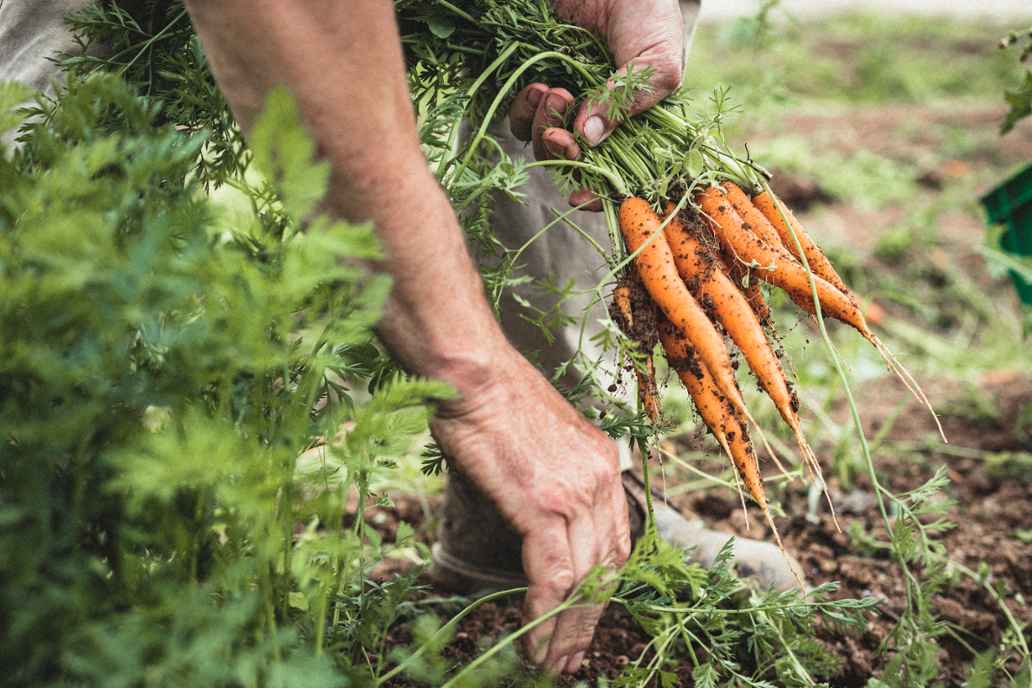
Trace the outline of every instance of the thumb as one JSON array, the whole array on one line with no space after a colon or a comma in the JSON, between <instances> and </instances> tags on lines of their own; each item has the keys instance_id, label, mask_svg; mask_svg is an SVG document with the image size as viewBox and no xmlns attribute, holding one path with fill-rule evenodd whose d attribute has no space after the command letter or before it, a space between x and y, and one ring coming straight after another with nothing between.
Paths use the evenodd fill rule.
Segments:
<instances>
[{"instance_id":1,"label":"thumb","mask_svg":"<svg viewBox=\"0 0 1032 688\"><path fill-rule=\"evenodd\" d=\"M614 17L610 25L610 46L619 68L607 83L607 97L588 99L582 104L574 121L574 130L592 147L605 140L620 123L623 116L634 116L651 108L669 95L680 86L683 74L684 34L679 10L676 17L651 17L662 22L652 31L641 31L641 16ZM642 73L648 70L648 82L631 93L616 93L620 89L626 89L628 83L640 82ZM615 98L617 102L631 98L630 106L618 115L610 111ZM635 26L633 33L622 25Z\"/></svg>"}]
</instances>

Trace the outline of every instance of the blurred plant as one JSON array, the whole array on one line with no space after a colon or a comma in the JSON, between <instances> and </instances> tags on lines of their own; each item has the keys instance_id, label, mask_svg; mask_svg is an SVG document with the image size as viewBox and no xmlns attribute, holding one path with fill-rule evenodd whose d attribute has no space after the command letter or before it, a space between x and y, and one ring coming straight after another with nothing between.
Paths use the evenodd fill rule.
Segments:
<instances>
[{"instance_id":1,"label":"blurred plant","mask_svg":"<svg viewBox=\"0 0 1032 688\"><path fill-rule=\"evenodd\" d=\"M774 16L777 10L781 9L782 0L760 0L759 5L754 14L737 18L728 29L731 42L737 47L747 47L755 49L761 49L769 47L772 42L775 29Z\"/></svg>"},{"instance_id":2,"label":"blurred plant","mask_svg":"<svg viewBox=\"0 0 1032 688\"><path fill-rule=\"evenodd\" d=\"M1014 90L1010 90L1005 93L1005 98L1010 108L1001 126L1001 134L1005 134L1014 128L1019 121L1032 114L1032 67L1028 67L1032 52L1032 27L1023 31L1012 32L1000 40L1000 49L1008 49L1014 47L1019 51L1018 62L1025 66L1023 80Z\"/></svg>"},{"instance_id":3,"label":"blurred plant","mask_svg":"<svg viewBox=\"0 0 1032 688\"><path fill-rule=\"evenodd\" d=\"M156 115L161 123L171 123L190 133L204 133L204 153L195 158L195 173L206 189L215 186L243 172L249 162L249 155L241 133L208 69L206 59L182 2L167 0L141 0L133 3L89 2L82 9L68 14L67 23L78 44L77 50L62 57L62 67L72 74L83 76L99 71L117 74L133 86L138 94L163 103Z\"/></svg>"},{"instance_id":4,"label":"blurred plant","mask_svg":"<svg viewBox=\"0 0 1032 688\"><path fill-rule=\"evenodd\" d=\"M13 85L0 87L0 118L5 129L21 124L21 147L0 154L0 272L5 286L0 298L0 597L6 621L0 647L13 684L337 686L377 671L366 658L377 653L383 636L369 631L386 624L412 584L411 578L376 587L365 580L381 549L360 518L346 529L343 518L349 494L358 494L360 512L371 479L389 467L426 428L427 401L450 393L442 384L392 377L359 404L349 388L376 353L372 331L390 282L359 265L380 255L371 227L352 227L319 215L299 234L298 218L310 216L325 189L329 168L313 159L314 147L302 130L291 98L276 91L250 138L256 162L281 192L246 188L256 210L247 222L229 232L215 231L217 212L193 172L205 139L164 124L159 104L136 95L116 76L72 78L65 92L18 115L11 111L27 94ZM322 464L302 475L296 473L301 449L325 442Z\"/></svg>"}]
</instances>

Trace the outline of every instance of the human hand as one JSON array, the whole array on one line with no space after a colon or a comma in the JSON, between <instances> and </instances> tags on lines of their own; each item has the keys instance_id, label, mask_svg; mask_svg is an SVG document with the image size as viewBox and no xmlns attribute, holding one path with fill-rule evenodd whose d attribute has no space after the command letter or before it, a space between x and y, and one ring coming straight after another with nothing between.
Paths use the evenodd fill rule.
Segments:
<instances>
[{"instance_id":1,"label":"human hand","mask_svg":"<svg viewBox=\"0 0 1032 688\"><path fill-rule=\"evenodd\" d=\"M585 419L514 349L495 367L496 373L464 394L462 400L441 409L431 426L435 439L457 468L493 502L523 539L522 561L529 584L524 607L525 621L531 621L560 605L595 566L614 568L625 563L631 548L626 500L614 442ZM577 604L533 628L524 638L526 652L533 662L554 673L573 672L580 667L603 609L600 605Z\"/></svg>"},{"instance_id":2,"label":"human hand","mask_svg":"<svg viewBox=\"0 0 1032 688\"><path fill-rule=\"evenodd\" d=\"M559 18L593 31L604 38L618 68L615 76L651 67L650 89L638 91L628 114L633 116L655 105L680 86L683 71L684 27L678 0L553 0L553 5ZM574 132L592 147L598 145L618 126L619 121L608 116L606 103L586 101L582 103L574 117L572 131L565 129L564 123L576 100L568 90L534 82L522 90L516 97L510 109L510 127L513 134L522 141L532 141L535 158L539 160L561 158L576 160L582 154ZM570 204L574 206L585 204L585 210L601 210L601 203L585 189L571 195Z\"/></svg>"}]
</instances>

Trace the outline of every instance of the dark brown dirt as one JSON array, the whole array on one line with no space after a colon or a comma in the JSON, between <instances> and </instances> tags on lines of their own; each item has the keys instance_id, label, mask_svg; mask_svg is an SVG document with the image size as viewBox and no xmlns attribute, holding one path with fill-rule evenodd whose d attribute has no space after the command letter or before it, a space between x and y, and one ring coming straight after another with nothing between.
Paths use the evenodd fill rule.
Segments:
<instances>
[{"instance_id":1,"label":"dark brown dirt","mask_svg":"<svg viewBox=\"0 0 1032 688\"><path fill-rule=\"evenodd\" d=\"M771 187L777 197L798 213L805 211L816 205L831 203L835 198L825 189L820 186L816 180L787 171L774 169L772 173Z\"/></svg>"}]
</instances>

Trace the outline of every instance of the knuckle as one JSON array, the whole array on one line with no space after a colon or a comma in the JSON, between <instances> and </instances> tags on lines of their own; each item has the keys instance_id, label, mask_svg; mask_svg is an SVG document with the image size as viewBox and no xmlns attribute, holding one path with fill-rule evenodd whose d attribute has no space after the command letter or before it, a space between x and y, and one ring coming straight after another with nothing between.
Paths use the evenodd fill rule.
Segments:
<instances>
[{"instance_id":1,"label":"knuckle","mask_svg":"<svg viewBox=\"0 0 1032 688\"><path fill-rule=\"evenodd\" d=\"M601 489L610 487L617 481L619 473L609 462L594 461L590 470L590 477L591 481L597 488Z\"/></svg>"},{"instance_id":2,"label":"knuckle","mask_svg":"<svg viewBox=\"0 0 1032 688\"><path fill-rule=\"evenodd\" d=\"M559 516L568 521L576 515L591 507L595 504L597 491L592 479L583 474L570 480L555 483L546 487L542 487L537 497L538 505L542 510Z\"/></svg>"},{"instance_id":3,"label":"knuckle","mask_svg":"<svg viewBox=\"0 0 1032 688\"><path fill-rule=\"evenodd\" d=\"M669 59L663 59L653 65L655 72L654 71L653 83L656 88L664 92L671 92L679 88L683 79L683 67L679 60Z\"/></svg>"},{"instance_id":4,"label":"knuckle","mask_svg":"<svg viewBox=\"0 0 1032 688\"><path fill-rule=\"evenodd\" d=\"M556 570L545 585L548 591L558 596L565 596L574 586L576 582L573 570L567 567L563 567Z\"/></svg>"},{"instance_id":5,"label":"knuckle","mask_svg":"<svg viewBox=\"0 0 1032 688\"><path fill-rule=\"evenodd\" d=\"M541 487L536 495L536 502L539 509L547 513L558 515L564 518L568 518L581 501L578 497L578 490L570 486L560 483L553 484Z\"/></svg>"},{"instance_id":6,"label":"knuckle","mask_svg":"<svg viewBox=\"0 0 1032 688\"><path fill-rule=\"evenodd\" d=\"M616 558L616 565L623 565L629 559L632 549L630 534L625 528L618 537L614 554Z\"/></svg>"}]
</instances>

